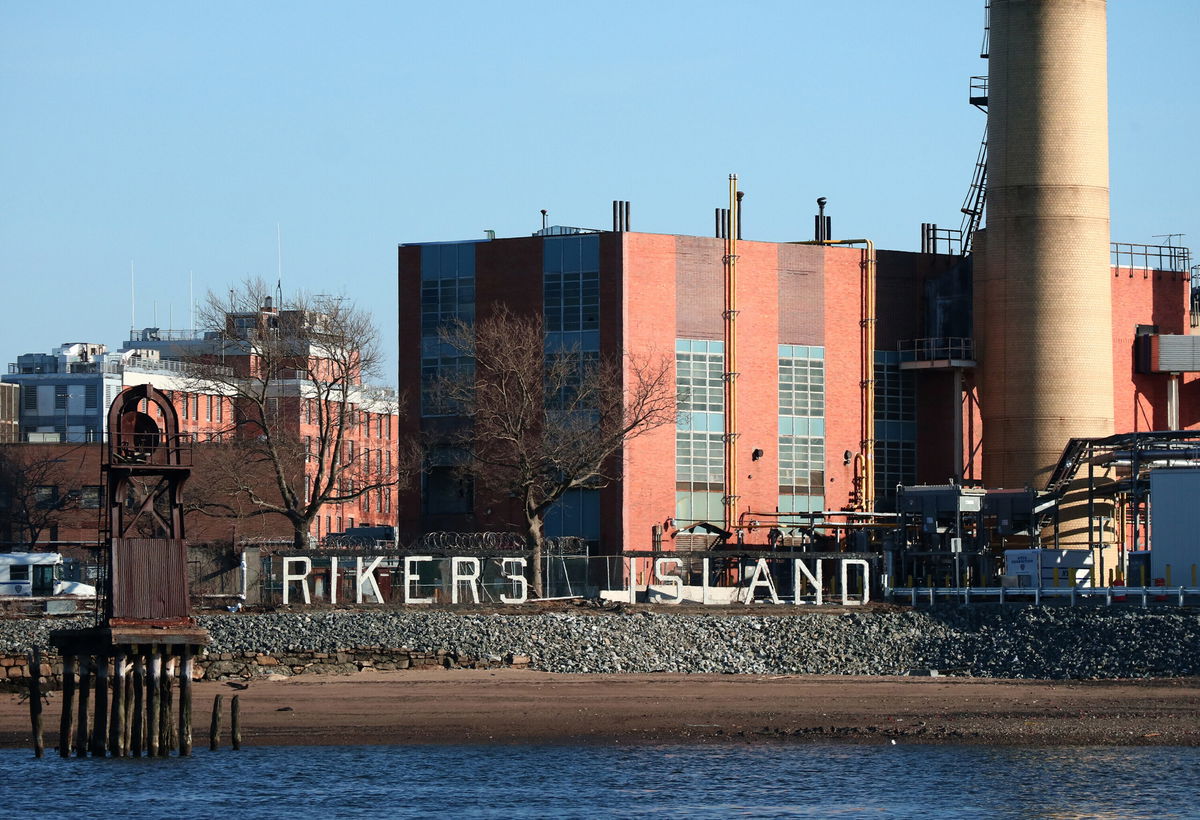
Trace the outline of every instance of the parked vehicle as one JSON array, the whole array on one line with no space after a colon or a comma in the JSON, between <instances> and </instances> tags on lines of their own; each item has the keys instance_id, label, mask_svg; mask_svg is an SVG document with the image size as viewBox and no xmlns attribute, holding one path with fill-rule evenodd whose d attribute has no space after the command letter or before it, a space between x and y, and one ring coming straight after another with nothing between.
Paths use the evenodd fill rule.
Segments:
<instances>
[{"instance_id":1,"label":"parked vehicle","mask_svg":"<svg viewBox=\"0 0 1200 820\"><path fill-rule=\"evenodd\" d=\"M96 588L91 585L73 581L62 580L64 557L57 553L35 553L13 552L0 554L0 596L46 597L56 595L90 597L96 596Z\"/></svg>"}]
</instances>

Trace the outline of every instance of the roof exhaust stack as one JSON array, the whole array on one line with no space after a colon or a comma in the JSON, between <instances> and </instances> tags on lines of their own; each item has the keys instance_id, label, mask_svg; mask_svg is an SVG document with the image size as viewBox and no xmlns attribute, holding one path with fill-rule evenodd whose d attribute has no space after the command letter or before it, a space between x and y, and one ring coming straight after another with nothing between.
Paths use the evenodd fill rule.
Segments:
<instances>
[{"instance_id":1,"label":"roof exhaust stack","mask_svg":"<svg viewBox=\"0 0 1200 820\"><path fill-rule=\"evenodd\" d=\"M818 213L814 218L815 227L814 236L814 240L818 242L827 242L831 240L831 218L825 215L825 206L827 202L827 197L819 197L816 201L818 208Z\"/></svg>"},{"instance_id":2,"label":"roof exhaust stack","mask_svg":"<svg viewBox=\"0 0 1200 820\"><path fill-rule=\"evenodd\" d=\"M728 239L729 213L729 208L714 208L714 237L722 239Z\"/></svg>"},{"instance_id":3,"label":"roof exhaust stack","mask_svg":"<svg viewBox=\"0 0 1200 820\"><path fill-rule=\"evenodd\" d=\"M630 225L630 205L629 201L613 200L613 232L627 232L631 230Z\"/></svg>"}]
</instances>

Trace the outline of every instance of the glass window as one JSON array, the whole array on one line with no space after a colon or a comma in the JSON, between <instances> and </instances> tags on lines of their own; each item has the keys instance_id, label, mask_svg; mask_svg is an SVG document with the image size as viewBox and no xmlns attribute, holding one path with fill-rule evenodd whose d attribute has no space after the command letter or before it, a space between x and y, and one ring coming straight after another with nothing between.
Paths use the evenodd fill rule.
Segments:
<instances>
[{"instance_id":1,"label":"glass window","mask_svg":"<svg viewBox=\"0 0 1200 820\"><path fill-rule=\"evenodd\" d=\"M80 507L87 509L97 509L102 506L104 493L104 488L99 485L88 485L81 488L80 495Z\"/></svg>"},{"instance_id":2,"label":"glass window","mask_svg":"<svg viewBox=\"0 0 1200 820\"><path fill-rule=\"evenodd\" d=\"M822 418L824 414L825 391L824 364L822 359L788 357L779 359L779 415Z\"/></svg>"},{"instance_id":3,"label":"glass window","mask_svg":"<svg viewBox=\"0 0 1200 820\"><path fill-rule=\"evenodd\" d=\"M823 495L825 450L824 439L819 436L779 436L779 478L780 492L786 494L815 495Z\"/></svg>"},{"instance_id":4,"label":"glass window","mask_svg":"<svg viewBox=\"0 0 1200 820\"><path fill-rule=\"evenodd\" d=\"M910 485L916 482L916 417L915 380L912 372L899 369L899 353L888 351L877 351L875 357L875 378L876 388L875 409L876 431L875 456L875 492L877 510L888 511L895 509L896 485Z\"/></svg>"},{"instance_id":5,"label":"glass window","mask_svg":"<svg viewBox=\"0 0 1200 820\"><path fill-rule=\"evenodd\" d=\"M723 343L711 342L705 351L676 352L677 406L680 413L704 412L723 413L725 397L724 390L724 362Z\"/></svg>"},{"instance_id":6,"label":"glass window","mask_svg":"<svg viewBox=\"0 0 1200 820\"><path fill-rule=\"evenodd\" d=\"M818 509L823 506L825 449L824 428L825 395L824 348L796 345L779 345L779 412L780 422L778 476L781 511L795 511L801 497L805 508Z\"/></svg>"},{"instance_id":7,"label":"glass window","mask_svg":"<svg viewBox=\"0 0 1200 820\"><path fill-rule=\"evenodd\" d=\"M713 433L677 430L676 437L676 475L677 487L682 490L707 489L722 489L724 485L724 436L720 433Z\"/></svg>"}]
</instances>

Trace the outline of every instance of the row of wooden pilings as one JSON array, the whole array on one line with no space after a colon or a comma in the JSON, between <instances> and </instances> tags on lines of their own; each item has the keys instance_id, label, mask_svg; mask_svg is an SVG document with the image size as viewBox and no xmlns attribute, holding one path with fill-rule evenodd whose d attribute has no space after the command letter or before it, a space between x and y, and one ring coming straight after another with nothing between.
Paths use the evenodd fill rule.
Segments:
<instances>
[{"instance_id":1,"label":"row of wooden pilings","mask_svg":"<svg viewBox=\"0 0 1200 820\"><path fill-rule=\"evenodd\" d=\"M62 654L62 703L58 748L60 756L166 757L176 750L181 757L192 753L192 682L193 666L191 646L178 645L174 656L169 645L120 645L101 653ZM40 652L35 648L31 654L30 704L35 756L42 757L44 750L41 710L42 702L39 680ZM222 695L215 696L209 734L210 750L219 747ZM231 745L235 750L241 747L239 697L233 696L231 704ZM177 673L179 684L178 721L173 718L174 694L173 679Z\"/></svg>"}]
</instances>

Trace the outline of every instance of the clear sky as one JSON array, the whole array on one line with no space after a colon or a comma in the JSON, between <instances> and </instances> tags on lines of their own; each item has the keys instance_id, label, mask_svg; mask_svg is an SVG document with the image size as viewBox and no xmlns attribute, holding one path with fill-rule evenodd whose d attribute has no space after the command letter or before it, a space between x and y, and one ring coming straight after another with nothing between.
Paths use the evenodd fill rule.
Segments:
<instances>
[{"instance_id":1,"label":"clear sky","mask_svg":"<svg viewBox=\"0 0 1200 820\"><path fill-rule=\"evenodd\" d=\"M885 248L916 249L924 220L957 228L985 119L967 103L968 77L987 72L979 57L984 0L945 0L541 2L75 2L0 0L0 269L6 306L0 326L0 365L69 340L120 344L131 324L131 262L136 282L136 326L189 327L189 281L197 300L253 274L275 279L281 235L284 290L347 294L376 313L391 364L395 362L395 246L405 242L530 234L545 207L553 224L609 228L612 199L631 199L634 230L708 235L733 171L746 189L744 232L746 239L811 239L815 197L828 196L835 236L868 236ZM1200 249L1200 172L1197 161L1200 6L1195 0L1112 0L1109 15L1112 216L1114 240L1153 243L1155 234L1184 233L1183 243Z\"/></svg>"}]
</instances>

